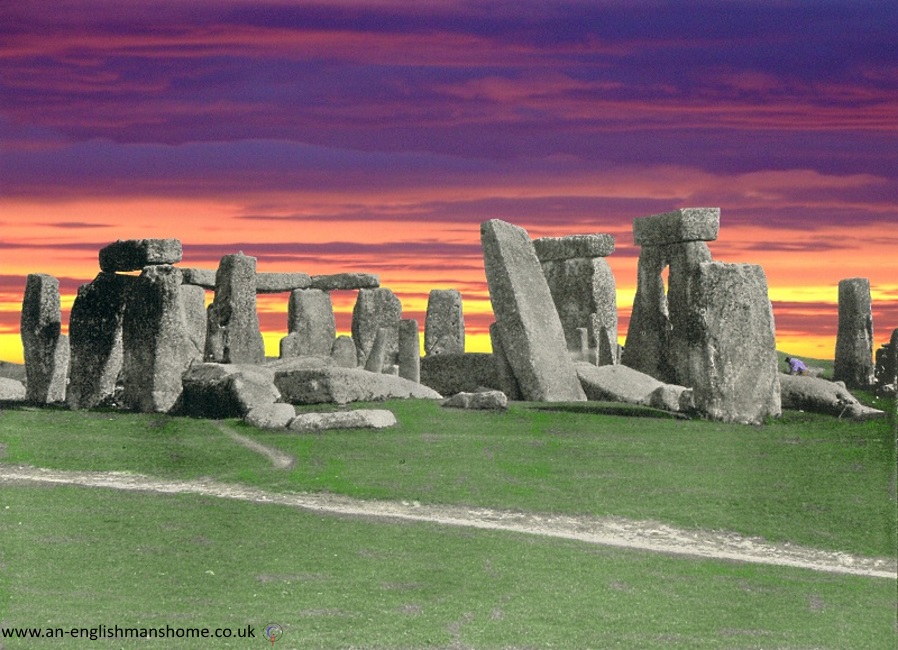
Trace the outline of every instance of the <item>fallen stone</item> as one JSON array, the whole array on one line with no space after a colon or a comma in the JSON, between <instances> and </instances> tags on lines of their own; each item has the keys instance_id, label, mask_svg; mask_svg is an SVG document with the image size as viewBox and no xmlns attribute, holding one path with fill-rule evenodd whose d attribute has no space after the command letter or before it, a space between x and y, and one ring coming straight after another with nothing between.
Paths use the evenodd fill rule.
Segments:
<instances>
[{"instance_id":1,"label":"fallen stone","mask_svg":"<svg viewBox=\"0 0 898 650\"><path fill-rule=\"evenodd\" d=\"M359 365L365 366L380 328L388 328L390 332L384 365L393 365L398 359L398 328L402 313L402 306L400 301L389 288L375 288L373 289L360 289L353 309L351 330L353 340L358 351Z\"/></svg>"},{"instance_id":2,"label":"fallen stone","mask_svg":"<svg viewBox=\"0 0 898 650\"><path fill-rule=\"evenodd\" d=\"M304 273L275 273L257 272L255 279L256 293L274 293L291 292L300 289L304 289L309 287L311 283L311 279L309 275Z\"/></svg>"},{"instance_id":3,"label":"fallen stone","mask_svg":"<svg viewBox=\"0 0 898 650\"><path fill-rule=\"evenodd\" d=\"M291 404L277 403L262 406L258 406L251 409L244 418L245 423L263 429L284 429L296 415L295 409Z\"/></svg>"},{"instance_id":4,"label":"fallen stone","mask_svg":"<svg viewBox=\"0 0 898 650\"><path fill-rule=\"evenodd\" d=\"M331 352L331 357L334 361L334 365L347 368L357 368L358 364L358 355L356 347L351 336L341 335L334 340Z\"/></svg>"},{"instance_id":5,"label":"fallen stone","mask_svg":"<svg viewBox=\"0 0 898 650\"><path fill-rule=\"evenodd\" d=\"M886 416L884 412L862 405L847 389L843 383L831 382L817 377L780 374L779 379L781 391L782 408L787 409L826 414L844 418L859 419L867 419Z\"/></svg>"},{"instance_id":6,"label":"fallen stone","mask_svg":"<svg viewBox=\"0 0 898 650\"><path fill-rule=\"evenodd\" d=\"M379 288L379 276L373 274L361 273L339 273L341 274L321 275L312 276L309 287L315 289L326 291L339 290L353 290L373 288Z\"/></svg>"},{"instance_id":7,"label":"fallen stone","mask_svg":"<svg viewBox=\"0 0 898 650\"><path fill-rule=\"evenodd\" d=\"M329 293L315 289L301 289L291 292L288 304L288 312L287 327L289 334L296 341L285 350L282 343L281 356L330 355L336 335L335 317Z\"/></svg>"},{"instance_id":8,"label":"fallen stone","mask_svg":"<svg viewBox=\"0 0 898 650\"><path fill-rule=\"evenodd\" d=\"M189 268L179 267L182 278L182 285L199 286L207 290L214 290L216 281L216 270L212 269Z\"/></svg>"},{"instance_id":9,"label":"fallen stone","mask_svg":"<svg viewBox=\"0 0 898 650\"><path fill-rule=\"evenodd\" d=\"M404 319L400 321L398 333L398 375L416 383L420 383L420 337L417 319Z\"/></svg>"},{"instance_id":10,"label":"fallen stone","mask_svg":"<svg viewBox=\"0 0 898 650\"><path fill-rule=\"evenodd\" d=\"M454 289L435 289L430 292L427 305L425 322L424 341L425 355L434 355L452 353L463 353L465 349L465 330L462 301L462 297L459 291Z\"/></svg>"},{"instance_id":11,"label":"fallen stone","mask_svg":"<svg viewBox=\"0 0 898 650\"><path fill-rule=\"evenodd\" d=\"M687 413L694 410L694 396L691 388L669 384L664 384L653 391L649 396L648 405L654 408L680 413Z\"/></svg>"},{"instance_id":12,"label":"fallen stone","mask_svg":"<svg viewBox=\"0 0 898 650\"><path fill-rule=\"evenodd\" d=\"M619 402L647 406L651 404L653 393L666 385L651 376L635 370L626 366L618 365L595 366L587 363L576 363L575 368L579 379L587 396L590 401L602 401Z\"/></svg>"},{"instance_id":13,"label":"fallen stone","mask_svg":"<svg viewBox=\"0 0 898 650\"><path fill-rule=\"evenodd\" d=\"M211 362L260 364L265 360L264 345L260 330L256 304L256 258L238 254L223 256L216 275L216 288L214 300L207 310L207 332L204 359Z\"/></svg>"},{"instance_id":14,"label":"fallen stone","mask_svg":"<svg viewBox=\"0 0 898 650\"><path fill-rule=\"evenodd\" d=\"M717 239L719 232L720 208L683 208L671 212L636 218L633 223L634 239L635 244L641 246L659 246L694 241L713 241Z\"/></svg>"},{"instance_id":15,"label":"fallen stone","mask_svg":"<svg viewBox=\"0 0 898 650\"><path fill-rule=\"evenodd\" d=\"M835 352L833 379L844 381L849 388L867 389L873 385L875 370L873 362L873 326L871 293L869 280L864 277L840 280L838 287L838 327Z\"/></svg>"},{"instance_id":16,"label":"fallen stone","mask_svg":"<svg viewBox=\"0 0 898 650\"><path fill-rule=\"evenodd\" d=\"M482 392L461 392L454 395L441 403L443 407L468 409L477 410L507 410L508 406L508 400L505 394L497 390Z\"/></svg>"},{"instance_id":17,"label":"fallen stone","mask_svg":"<svg viewBox=\"0 0 898 650\"><path fill-rule=\"evenodd\" d=\"M349 411L306 413L298 414L288 425L289 431L304 432L314 432L327 430L342 429L370 428L379 429L394 426L398 423L394 415L390 410L374 409L361 409Z\"/></svg>"},{"instance_id":18,"label":"fallen stone","mask_svg":"<svg viewBox=\"0 0 898 650\"><path fill-rule=\"evenodd\" d=\"M527 232L523 229L496 219L481 223L481 238L486 276L492 305L507 357L524 397L532 401L582 401L586 399L566 349L565 335L540 265Z\"/></svg>"},{"instance_id":19,"label":"fallen stone","mask_svg":"<svg viewBox=\"0 0 898 650\"><path fill-rule=\"evenodd\" d=\"M493 355L486 353L454 353L450 354L429 355L421 358L420 382L441 394L451 395L461 392L473 392L480 386L486 386L495 389L499 388L499 380Z\"/></svg>"},{"instance_id":20,"label":"fallen stone","mask_svg":"<svg viewBox=\"0 0 898 650\"><path fill-rule=\"evenodd\" d=\"M176 264L182 260L182 245L179 239L162 239L119 240L99 250L99 262L101 270L105 272L123 272L140 270L147 266L162 264Z\"/></svg>"},{"instance_id":21,"label":"fallen stone","mask_svg":"<svg viewBox=\"0 0 898 650\"><path fill-rule=\"evenodd\" d=\"M0 401L24 401L26 398L26 389L23 383L17 380L4 377L0 377Z\"/></svg>"},{"instance_id":22,"label":"fallen stone","mask_svg":"<svg viewBox=\"0 0 898 650\"><path fill-rule=\"evenodd\" d=\"M540 262L559 261L575 258L596 258L610 256L615 251L615 240L613 236L608 234L585 234L560 237L546 237L533 240L534 249Z\"/></svg>"},{"instance_id":23,"label":"fallen stone","mask_svg":"<svg viewBox=\"0 0 898 650\"><path fill-rule=\"evenodd\" d=\"M27 277L21 312L20 331L24 352L27 397L28 401L41 404L59 402L65 399L68 368L70 359L69 337L61 334L61 312L58 279L46 274L31 274Z\"/></svg>"},{"instance_id":24,"label":"fallen stone","mask_svg":"<svg viewBox=\"0 0 898 650\"><path fill-rule=\"evenodd\" d=\"M196 363L189 367L183 375L183 389L181 411L188 416L216 418L243 417L256 407L270 405L279 399L280 395L274 384L274 371L264 366L242 364Z\"/></svg>"},{"instance_id":25,"label":"fallen stone","mask_svg":"<svg viewBox=\"0 0 898 650\"><path fill-rule=\"evenodd\" d=\"M389 399L417 398L426 399L442 399L441 395L427 387L396 376L357 369L352 369L333 366L320 368L283 370L275 369L275 384L281 393L282 400L294 404L338 403L343 404L358 401L379 401Z\"/></svg>"}]
</instances>

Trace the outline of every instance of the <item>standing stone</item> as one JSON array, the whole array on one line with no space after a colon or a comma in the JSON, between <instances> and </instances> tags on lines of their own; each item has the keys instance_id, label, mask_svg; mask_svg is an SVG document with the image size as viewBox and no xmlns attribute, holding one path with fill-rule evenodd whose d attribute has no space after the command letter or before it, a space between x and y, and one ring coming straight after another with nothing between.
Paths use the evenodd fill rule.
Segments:
<instances>
[{"instance_id":1,"label":"standing stone","mask_svg":"<svg viewBox=\"0 0 898 650\"><path fill-rule=\"evenodd\" d=\"M394 364L388 362L388 350L393 333L392 328L381 327L378 331L366 361L365 370L376 373L388 372L390 367ZM397 330L397 348L398 346L398 328Z\"/></svg>"},{"instance_id":2,"label":"standing stone","mask_svg":"<svg viewBox=\"0 0 898 650\"><path fill-rule=\"evenodd\" d=\"M525 230L500 220L491 220L481 224L481 236L486 276L492 305L505 353L525 399L536 401L582 401L586 399L567 351L564 332L531 240Z\"/></svg>"},{"instance_id":3,"label":"standing stone","mask_svg":"<svg viewBox=\"0 0 898 650\"><path fill-rule=\"evenodd\" d=\"M844 381L848 388L869 388L873 383L874 372L873 359L873 333L872 302L869 280L864 277L840 280L838 287L839 313L838 328L835 353L833 381Z\"/></svg>"},{"instance_id":4,"label":"standing stone","mask_svg":"<svg viewBox=\"0 0 898 650\"><path fill-rule=\"evenodd\" d=\"M426 355L441 354L463 353L465 346L465 329L461 293L455 289L433 289L429 295L425 321L424 344Z\"/></svg>"},{"instance_id":5,"label":"standing stone","mask_svg":"<svg viewBox=\"0 0 898 650\"><path fill-rule=\"evenodd\" d=\"M182 245L179 239L142 239L140 240L119 240L99 250L99 263L102 271L107 272L136 271L150 265L163 264L176 264L182 260Z\"/></svg>"},{"instance_id":6,"label":"standing stone","mask_svg":"<svg viewBox=\"0 0 898 650\"><path fill-rule=\"evenodd\" d=\"M336 334L335 316L329 292L316 289L300 289L292 292L288 304L288 337L294 339L288 351L282 342L281 356L330 356Z\"/></svg>"},{"instance_id":7,"label":"standing stone","mask_svg":"<svg viewBox=\"0 0 898 650\"><path fill-rule=\"evenodd\" d=\"M389 288L377 288L367 289L363 288L359 290L356 302L353 310L351 330L353 340L358 350L359 365L365 366L379 329L388 328L390 332L385 363L392 366L395 362L398 354L398 328L402 312L402 306L400 301Z\"/></svg>"},{"instance_id":8,"label":"standing stone","mask_svg":"<svg viewBox=\"0 0 898 650\"><path fill-rule=\"evenodd\" d=\"M781 396L777 363L774 321L764 270L758 265L708 262L698 265L692 287L693 293L689 308L690 328L689 354L695 409L707 417L720 421L761 424L766 417L781 415Z\"/></svg>"},{"instance_id":9,"label":"standing stone","mask_svg":"<svg viewBox=\"0 0 898 650\"><path fill-rule=\"evenodd\" d=\"M129 290L136 279L132 276L100 272L93 281L80 287L71 310L69 328L70 332L71 361L69 373L70 379L66 397L67 404L71 409L90 408L98 405L114 395L123 364L122 333L122 323ZM203 314L203 333L205 330L205 319Z\"/></svg>"},{"instance_id":10,"label":"standing stone","mask_svg":"<svg viewBox=\"0 0 898 650\"><path fill-rule=\"evenodd\" d=\"M398 346L399 376L420 384L420 339L417 319L404 319L400 321L398 333Z\"/></svg>"},{"instance_id":11,"label":"standing stone","mask_svg":"<svg viewBox=\"0 0 898 650\"><path fill-rule=\"evenodd\" d=\"M207 321L208 325L204 358L208 361L223 363L262 363L265 359L264 344L260 331L256 303L256 258L239 254L225 255L221 260L216 276L216 288L214 300L208 309Z\"/></svg>"},{"instance_id":12,"label":"standing stone","mask_svg":"<svg viewBox=\"0 0 898 650\"><path fill-rule=\"evenodd\" d=\"M356 347L351 336L341 335L334 340L330 355L336 366L355 369L358 365L358 355Z\"/></svg>"},{"instance_id":13,"label":"standing stone","mask_svg":"<svg viewBox=\"0 0 898 650\"><path fill-rule=\"evenodd\" d=\"M169 265L147 266L131 287L123 318L123 400L126 406L141 412L170 412L182 394L182 375L191 362L201 358L189 335L180 296L181 276L179 270Z\"/></svg>"},{"instance_id":14,"label":"standing stone","mask_svg":"<svg viewBox=\"0 0 898 650\"><path fill-rule=\"evenodd\" d=\"M207 313L205 303L205 291L202 286L194 285L187 285L181 284L180 291L180 301L186 324L188 337L201 359L205 349L205 343L207 332Z\"/></svg>"},{"instance_id":15,"label":"standing stone","mask_svg":"<svg viewBox=\"0 0 898 650\"><path fill-rule=\"evenodd\" d=\"M498 388L511 400L519 400L523 399L520 389L502 343L501 336L497 323L490 324L489 331L493 358L496 372Z\"/></svg>"},{"instance_id":16,"label":"standing stone","mask_svg":"<svg viewBox=\"0 0 898 650\"><path fill-rule=\"evenodd\" d=\"M26 399L36 403L51 403L65 400L67 374L70 354L68 337L61 334L61 314L58 278L45 274L31 274L27 277L21 313L20 330L23 345L27 386Z\"/></svg>"}]
</instances>

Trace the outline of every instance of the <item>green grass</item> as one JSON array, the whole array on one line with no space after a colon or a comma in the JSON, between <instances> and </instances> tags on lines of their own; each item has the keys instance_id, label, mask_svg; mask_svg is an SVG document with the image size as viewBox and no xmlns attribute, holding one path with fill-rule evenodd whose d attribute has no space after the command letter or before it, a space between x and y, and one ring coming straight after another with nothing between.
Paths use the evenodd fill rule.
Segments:
<instances>
[{"instance_id":1,"label":"green grass","mask_svg":"<svg viewBox=\"0 0 898 650\"><path fill-rule=\"evenodd\" d=\"M296 456L298 465L289 472L273 470L266 460L226 439L210 422L149 415L8 409L0 419L0 444L5 445L5 462L75 470L129 470L157 476L184 478L210 477L281 491L325 491L363 498L398 499L532 511L619 516L660 521L686 527L729 530L766 539L875 556L892 555L896 546L894 437L887 421L847 422L824 416L787 412L782 419L762 427L680 420L618 417L577 410L546 412L515 404L508 413L459 412L424 401L399 401L382 404L396 412L400 425L384 431L346 431L302 435L260 431L235 421L228 423L243 434Z\"/></svg>"},{"instance_id":2,"label":"green grass","mask_svg":"<svg viewBox=\"0 0 898 650\"><path fill-rule=\"evenodd\" d=\"M276 622L287 630L274 647L287 648L719 648L894 648L895 585L893 581L829 575L811 571L679 558L514 534L321 516L290 508L185 495L163 496L70 487L5 487L0 500L0 619L3 627L171 627L254 628L258 636L266 624ZM187 641L99 642L64 640L18 642L0 639L8 648L119 648L266 647L264 641Z\"/></svg>"}]
</instances>

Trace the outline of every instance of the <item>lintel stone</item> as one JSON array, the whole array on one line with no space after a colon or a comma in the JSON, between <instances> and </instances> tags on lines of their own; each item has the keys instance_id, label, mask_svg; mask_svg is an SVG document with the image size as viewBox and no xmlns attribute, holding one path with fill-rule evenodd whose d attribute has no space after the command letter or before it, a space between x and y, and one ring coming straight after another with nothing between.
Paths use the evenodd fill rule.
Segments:
<instances>
[{"instance_id":1,"label":"lintel stone","mask_svg":"<svg viewBox=\"0 0 898 650\"><path fill-rule=\"evenodd\" d=\"M360 273L340 273L329 275L316 275L311 277L311 281L310 288L327 291L336 290L356 290L366 288L377 288L380 286L379 281L379 276L374 274Z\"/></svg>"},{"instance_id":2,"label":"lintel stone","mask_svg":"<svg viewBox=\"0 0 898 650\"><path fill-rule=\"evenodd\" d=\"M173 238L161 239L119 240L99 250L99 261L102 272L123 272L140 270L147 266L163 264L174 264L180 262L183 254L181 241Z\"/></svg>"},{"instance_id":3,"label":"lintel stone","mask_svg":"<svg viewBox=\"0 0 898 650\"><path fill-rule=\"evenodd\" d=\"M638 246L658 246L693 241L713 241L717 239L719 231L720 208L682 208L671 212L636 218L633 223L634 241Z\"/></svg>"},{"instance_id":4,"label":"lintel stone","mask_svg":"<svg viewBox=\"0 0 898 650\"><path fill-rule=\"evenodd\" d=\"M578 258L590 258L605 257L612 254L615 249L615 240L611 234L595 234L574 235L562 237L550 237L538 238L533 241L535 251L540 262Z\"/></svg>"}]
</instances>

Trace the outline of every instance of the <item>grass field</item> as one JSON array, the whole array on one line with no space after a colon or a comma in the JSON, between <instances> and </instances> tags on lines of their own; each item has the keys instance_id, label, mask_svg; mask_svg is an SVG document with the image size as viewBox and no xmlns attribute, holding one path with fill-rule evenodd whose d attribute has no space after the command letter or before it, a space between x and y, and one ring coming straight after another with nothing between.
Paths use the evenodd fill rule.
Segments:
<instances>
[{"instance_id":1,"label":"grass field","mask_svg":"<svg viewBox=\"0 0 898 650\"><path fill-rule=\"evenodd\" d=\"M896 582L726 562L689 559L504 533L316 515L281 506L241 503L194 496L155 496L68 487L6 487L0 496L0 626L178 626L239 627L277 622L288 630L275 647L318 648L522 647L589 648L892 648L895 642ZM429 402L387 402L401 424L381 432L351 431L302 436L259 431L233 420L227 424L242 434L298 457L295 469L277 472L265 459L234 443L209 422L164 416L56 410L6 409L0 417L0 462L75 470L126 470L170 478L212 478L280 491L324 491L353 496L494 507L524 511L611 515L762 536L769 540L875 556L895 554L895 437L888 420L856 423L794 412L762 427L600 414L601 405L549 412L518 403L506 414L449 411ZM120 642L0 639L0 647L123 647ZM263 647L264 641L166 641L138 647Z\"/></svg>"}]
</instances>

